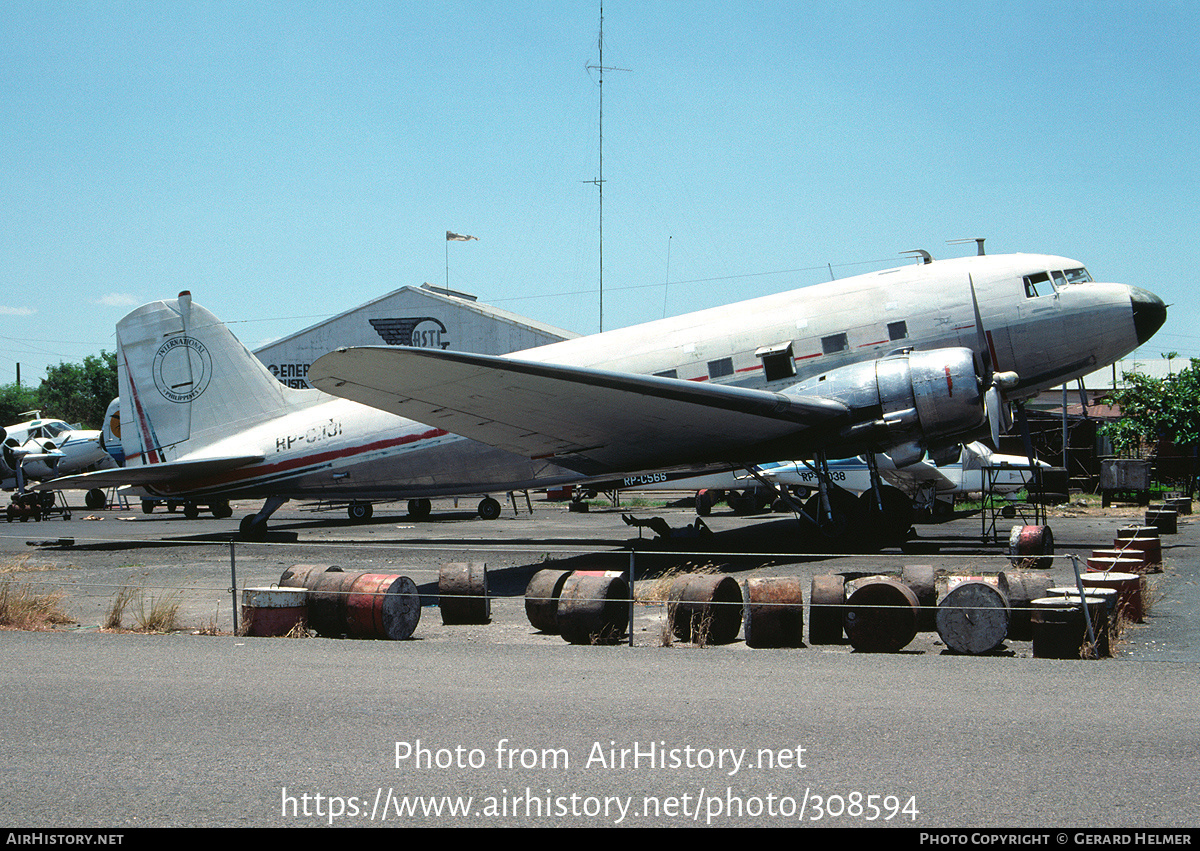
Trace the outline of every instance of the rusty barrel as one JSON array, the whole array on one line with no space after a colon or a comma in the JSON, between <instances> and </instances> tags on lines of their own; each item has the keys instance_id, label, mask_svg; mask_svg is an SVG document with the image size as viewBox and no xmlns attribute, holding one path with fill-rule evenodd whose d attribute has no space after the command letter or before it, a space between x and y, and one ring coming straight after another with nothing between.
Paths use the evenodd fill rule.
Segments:
<instances>
[{"instance_id":1,"label":"rusty barrel","mask_svg":"<svg viewBox=\"0 0 1200 851\"><path fill-rule=\"evenodd\" d=\"M814 575L811 584L809 616L809 635L811 644L832 644L841 642L843 637L844 608L845 600L845 580L842 575Z\"/></svg>"},{"instance_id":2,"label":"rusty barrel","mask_svg":"<svg viewBox=\"0 0 1200 851\"><path fill-rule=\"evenodd\" d=\"M803 645L803 592L801 580L795 577L780 577L776 578L753 578L746 581L746 595L747 601L744 633L747 646L758 648L777 647L798 647Z\"/></svg>"},{"instance_id":3,"label":"rusty barrel","mask_svg":"<svg viewBox=\"0 0 1200 851\"><path fill-rule=\"evenodd\" d=\"M919 603L914 593L903 583L890 579L874 579L865 582L852 593L845 603L844 630L851 644L857 650L865 652L896 652L911 642L917 631Z\"/></svg>"},{"instance_id":4,"label":"rusty barrel","mask_svg":"<svg viewBox=\"0 0 1200 851\"><path fill-rule=\"evenodd\" d=\"M1184 497L1176 497L1164 500L1164 505L1175 510L1178 516L1192 515L1192 497L1182 496Z\"/></svg>"},{"instance_id":5,"label":"rusty barrel","mask_svg":"<svg viewBox=\"0 0 1200 851\"><path fill-rule=\"evenodd\" d=\"M1118 616L1130 621L1138 623L1143 622L1144 613L1141 576L1136 574L1112 572L1104 573L1089 572L1082 575L1081 580L1086 590L1093 587L1115 589L1118 593L1117 604Z\"/></svg>"},{"instance_id":6,"label":"rusty barrel","mask_svg":"<svg viewBox=\"0 0 1200 851\"><path fill-rule=\"evenodd\" d=\"M1118 625L1119 603L1119 593L1116 589L1093 586L1085 586L1086 595L1090 597L1096 597L1104 601L1110 632L1115 632ZM1052 597L1060 596L1074 598L1077 602L1079 594L1078 588L1074 586L1060 586L1048 588L1047 596Z\"/></svg>"},{"instance_id":7,"label":"rusty barrel","mask_svg":"<svg viewBox=\"0 0 1200 851\"><path fill-rule=\"evenodd\" d=\"M671 585L668 596L668 610L675 636L681 640L704 644L728 644L736 639L743 620L743 598L741 588L732 576L709 574L686 574L676 578Z\"/></svg>"},{"instance_id":8,"label":"rusty barrel","mask_svg":"<svg viewBox=\"0 0 1200 851\"><path fill-rule=\"evenodd\" d=\"M1109 555L1115 551L1106 550L1102 551L1095 551L1086 560L1086 572L1107 572L1140 573L1146 566L1142 558L1135 555Z\"/></svg>"},{"instance_id":9,"label":"rusty barrel","mask_svg":"<svg viewBox=\"0 0 1200 851\"><path fill-rule=\"evenodd\" d=\"M1140 572L1161 572L1162 560L1161 538L1155 533L1151 535L1132 535L1128 537L1119 537L1114 540L1114 548L1127 556L1140 558L1145 567Z\"/></svg>"},{"instance_id":10,"label":"rusty barrel","mask_svg":"<svg viewBox=\"0 0 1200 851\"><path fill-rule=\"evenodd\" d=\"M346 632L354 637L405 640L412 636L420 620L421 602L415 583L406 575L363 573L357 575L351 585L346 599Z\"/></svg>"},{"instance_id":11,"label":"rusty barrel","mask_svg":"<svg viewBox=\"0 0 1200 851\"><path fill-rule=\"evenodd\" d=\"M544 569L534 574L527 586L525 596L525 608L527 616L532 626L543 633L558 634L557 611L562 588L572 571L552 569Z\"/></svg>"},{"instance_id":12,"label":"rusty barrel","mask_svg":"<svg viewBox=\"0 0 1200 851\"><path fill-rule=\"evenodd\" d=\"M629 587L622 577L571 573L567 578L560 593L557 614L558 633L568 642L574 644L611 644L619 642L629 626Z\"/></svg>"},{"instance_id":13,"label":"rusty barrel","mask_svg":"<svg viewBox=\"0 0 1200 851\"><path fill-rule=\"evenodd\" d=\"M902 568L900 580L911 589L916 596L920 605L918 624L918 631L936 631L936 608L938 599L937 588L937 574L933 565L906 565Z\"/></svg>"},{"instance_id":14,"label":"rusty barrel","mask_svg":"<svg viewBox=\"0 0 1200 851\"><path fill-rule=\"evenodd\" d=\"M291 567L281 575L280 585L286 587L302 587L308 590L308 625L320 635L328 637L336 637L346 634L346 603L350 588L357 574L347 572L337 565L303 564Z\"/></svg>"},{"instance_id":15,"label":"rusty barrel","mask_svg":"<svg viewBox=\"0 0 1200 851\"><path fill-rule=\"evenodd\" d=\"M307 590L301 587L252 587L243 589L241 613L242 621L242 634L250 636L285 636L305 626L307 619Z\"/></svg>"},{"instance_id":16,"label":"rusty barrel","mask_svg":"<svg viewBox=\"0 0 1200 851\"><path fill-rule=\"evenodd\" d=\"M1077 595L1073 597L1046 597L1031 601L1033 637L1033 654L1035 658L1078 659L1085 658L1088 638L1087 625L1080 603L1080 599ZM1088 596L1085 600L1097 640L1097 650L1107 650L1107 618L1104 608L1104 600Z\"/></svg>"},{"instance_id":17,"label":"rusty barrel","mask_svg":"<svg viewBox=\"0 0 1200 851\"><path fill-rule=\"evenodd\" d=\"M439 603L443 624L448 625L475 624L486 624L491 622L490 603L487 584L486 564L473 562L443 564L439 571Z\"/></svg>"},{"instance_id":18,"label":"rusty barrel","mask_svg":"<svg viewBox=\"0 0 1200 851\"><path fill-rule=\"evenodd\" d=\"M936 614L937 631L947 648L959 653L976 655L986 653L999 647L1007 637L1011 618L1010 604L1006 594L993 583L975 579L957 583L939 602Z\"/></svg>"},{"instance_id":19,"label":"rusty barrel","mask_svg":"<svg viewBox=\"0 0 1200 851\"><path fill-rule=\"evenodd\" d=\"M314 580L317 575L327 572L344 572L341 566L327 564L297 564L283 571L278 584L283 587L309 588L310 578Z\"/></svg>"},{"instance_id":20,"label":"rusty barrel","mask_svg":"<svg viewBox=\"0 0 1200 851\"><path fill-rule=\"evenodd\" d=\"M1146 525L1155 527L1160 535L1177 533L1177 513L1173 508L1157 507L1152 506L1145 514Z\"/></svg>"},{"instance_id":21,"label":"rusty barrel","mask_svg":"<svg viewBox=\"0 0 1200 851\"><path fill-rule=\"evenodd\" d=\"M1009 540L1009 555L1014 567L1027 569L1046 570L1050 569L1053 563L1054 541L1050 526L1027 525L1012 527Z\"/></svg>"},{"instance_id":22,"label":"rusty barrel","mask_svg":"<svg viewBox=\"0 0 1200 851\"><path fill-rule=\"evenodd\" d=\"M1048 588L1052 586L1052 579L1048 573L1024 570L1002 571L1006 592L1010 606L1010 620L1008 636L1011 640L1029 641L1032 637L1031 602L1046 597Z\"/></svg>"}]
</instances>

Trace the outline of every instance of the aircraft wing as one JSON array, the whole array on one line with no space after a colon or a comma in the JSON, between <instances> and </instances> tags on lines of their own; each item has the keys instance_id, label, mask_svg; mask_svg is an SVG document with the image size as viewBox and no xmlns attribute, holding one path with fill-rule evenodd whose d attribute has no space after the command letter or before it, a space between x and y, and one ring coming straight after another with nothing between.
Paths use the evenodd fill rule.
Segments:
<instances>
[{"instance_id":1,"label":"aircraft wing","mask_svg":"<svg viewBox=\"0 0 1200 851\"><path fill-rule=\"evenodd\" d=\"M128 485L152 485L187 480L223 472L265 460L263 455L248 455L207 458L122 467L59 477L45 481L28 489L37 490L89 489L95 487L110 487Z\"/></svg>"},{"instance_id":2,"label":"aircraft wing","mask_svg":"<svg viewBox=\"0 0 1200 851\"><path fill-rule=\"evenodd\" d=\"M343 348L320 357L309 367L308 381L323 391L532 458L553 458L555 463L592 476L685 464L744 460L755 446L793 437L815 427L838 425L849 413L840 402L789 396L773 392L483 355L409 347Z\"/></svg>"}]
</instances>

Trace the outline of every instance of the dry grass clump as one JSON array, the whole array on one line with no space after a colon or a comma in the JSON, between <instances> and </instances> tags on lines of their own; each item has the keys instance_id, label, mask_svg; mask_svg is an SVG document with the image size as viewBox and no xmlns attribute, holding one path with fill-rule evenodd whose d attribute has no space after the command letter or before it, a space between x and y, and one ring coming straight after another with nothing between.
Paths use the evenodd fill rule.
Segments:
<instances>
[{"instance_id":1,"label":"dry grass clump","mask_svg":"<svg viewBox=\"0 0 1200 851\"><path fill-rule=\"evenodd\" d=\"M61 609L60 604L65 595L61 592L44 593L37 591L32 583L20 583L15 580L13 573L27 570L25 563L29 557L20 557L0 566L0 628L23 630L50 630L56 625L76 622Z\"/></svg>"},{"instance_id":2,"label":"dry grass clump","mask_svg":"<svg viewBox=\"0 0 1200 851\"><path fill-rule=\"evenodd\" d=\"M139 631L147 632L164 633L175 631L179 628L178 619L178 612L181 596L180 592L171 592L158 597L150 595L148 605L144 594L139 596L136 617Z\"/></svg>"},{"instance_id":3,"label":"dry grass clump","mask_svg":"<svg viewBox=\"0 0 1200 851\"><path fill-rule=\"evenodd\" d=\"M651 579L647 578L638 581L635 593L635 601L641 603L665 603L668 599L671 586L677 577L692 574L715 574L724 572L721 567L711 563L701 565L685 564L668 568L660 572Z\"/></svg>"},{"instance_id":4,"label":"dry grass clump","mask_svg":"<svg viewBox=\"0 0 1200 851\"><path fill-rule=\"evenodd\" d=\"M133 601L137 593L134 589L128 586L123 586L116 595L106 615L102 628L106 630L121 630L123 626L123 618L126 607Z\"/></svg>"}]
</instances>

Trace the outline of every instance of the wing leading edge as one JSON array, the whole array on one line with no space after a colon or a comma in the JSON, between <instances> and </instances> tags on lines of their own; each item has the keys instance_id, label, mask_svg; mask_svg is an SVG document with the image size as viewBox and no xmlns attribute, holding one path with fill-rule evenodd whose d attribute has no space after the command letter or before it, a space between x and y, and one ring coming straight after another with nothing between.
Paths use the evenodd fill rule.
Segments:
<instances>
[{"instance_id":1,"label":"wing leading edge","mask_svg":"<svg viewBox=\"0 0 1200 851\"><path fill-rule=\"evenodd\" d=\"M263 455L247 455L177 461L115 468L55 478L31 487L30 490L88 489L98 487L154 485L190 480L224 472L265 460Z\"/></svg>"},{"instance_id":2,"label":"wing leading edge","mask_svg":"<svg viewBox=\"0 0 1200 851\"><path fill-rule=\"evenodd\" d=\"M743 461L756 445L792 437L814 428L842 423L849 412L841 403L821 399L792 397L772 392L474 354L407 347L342 348L316 359L308 373L309 382L323 391L532 458L553 458L556 463L591 476L722 460Z\"/></svg>"}]
</instances>

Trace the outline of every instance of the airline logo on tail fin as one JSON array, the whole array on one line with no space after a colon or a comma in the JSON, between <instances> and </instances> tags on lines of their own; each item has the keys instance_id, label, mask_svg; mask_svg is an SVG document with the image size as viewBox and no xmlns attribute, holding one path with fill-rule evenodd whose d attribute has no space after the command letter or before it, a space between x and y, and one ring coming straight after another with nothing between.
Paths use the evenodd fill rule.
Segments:
<instances>
[{"instance_id":1,"label":"airline logo on tail fin","mask_svg":"<svg viewBox=\"0 0 1200 851\"><path fill-rule=\"evenodd\" d=\"M194 337L181 336L168 339L158 350L154 358L152 370L154 383L164 398L175 403L188 403L200 396L207 388L213 373L212 358L204 344Z\"/></svg>"}]
</instances>

